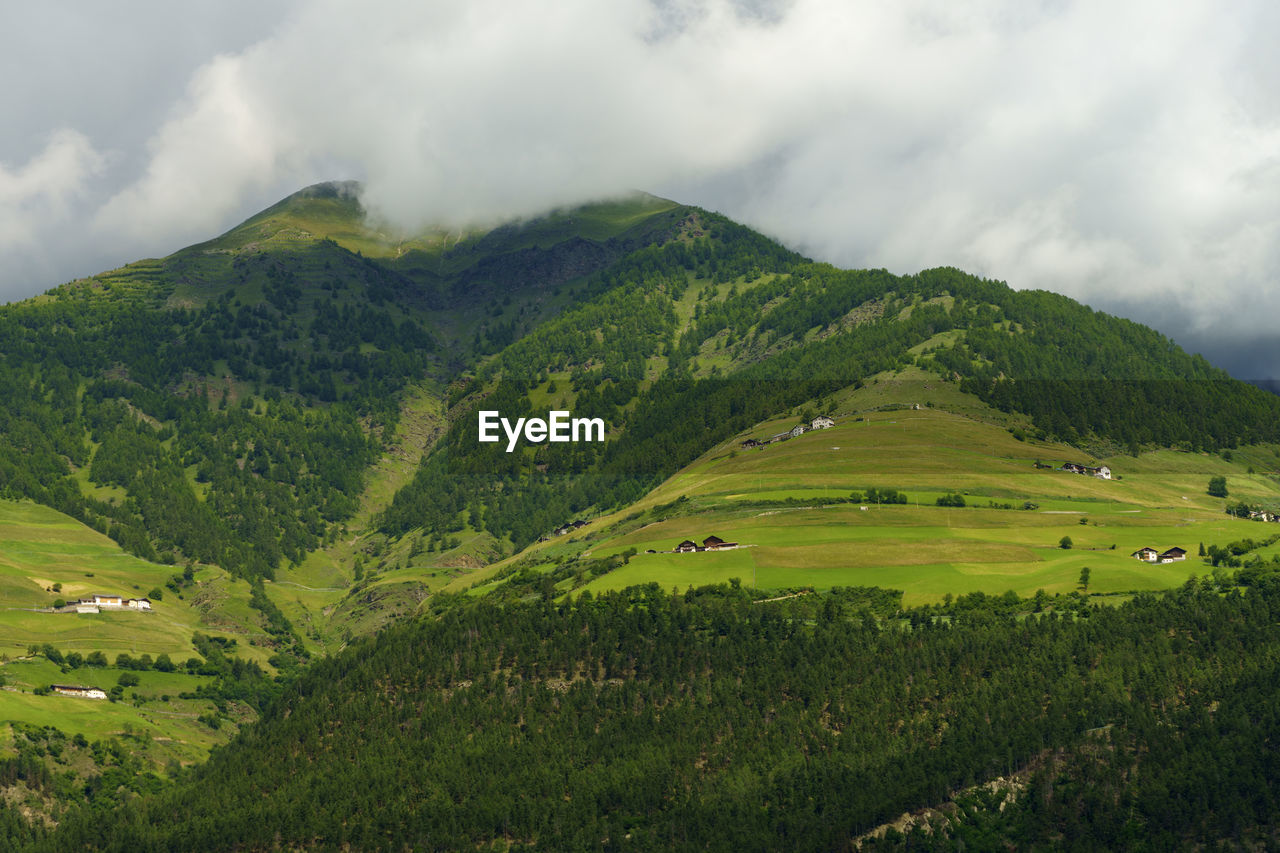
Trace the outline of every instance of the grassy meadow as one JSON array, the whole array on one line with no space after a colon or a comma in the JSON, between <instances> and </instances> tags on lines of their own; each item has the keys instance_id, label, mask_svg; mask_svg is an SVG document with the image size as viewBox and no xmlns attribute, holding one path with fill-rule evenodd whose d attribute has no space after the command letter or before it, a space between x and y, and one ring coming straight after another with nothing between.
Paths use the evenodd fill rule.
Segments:
<instances>
[{"instance_id":1,"label":"grassy meadow","mask_svg":"<svg viewBox=\"0 0 1280 853\"><path fill-rule=\"evenodd\" d=\"M1200 546L1280 534L1280 526L1231 518L1223 509L1237 500L1280 506L1275 447L1243 448L1225 456L1163 449L1138 455L1093 456L1076 448L1014 435L1017 417L993 411L947 382L905 370L836 396L831 403L837 426L757 449L741 449L741 441L783 432L799 421L799 412L766 423L716 447L628 509L596 520L577 535L583 556L604 557L636 549L628 564L592 580L585 588L597 591L648 582L678 588L733 579L764 589L865 585L903 589L907 603L924 603L967 592L1066 593L1078 588L1082 568L1090 568L1089 593L1112 594L1171 587L1211 570L1197 555ZM711 534L743 546L732 551L674 554L671 549L685 538L700 542ZM1129 556L1141 547L1186 549L1186 561L1151 565ZM850 494L874 488L905 493L907 504L849 503ZM1112 481L1054 470L1065 461L1112 467ZM534 545L528 560L573 554L571 543L555 541ZM1208 478L1225 475L1232 495L1226 500L1206 495ZM937 507L937 498L952 493L964 495L964 508ZM643 513L684 498L677 510L653 517ZM490 573L482 572L452 585L459 589ZM1279 543L1257 553L1280 553ZM1069 536L1072 548L1059 546Z\"/></svg>"},{"instance_id":2,"label":"grassy meadow","mask_svg":"<svg viewBox=\"0 0 1280 853\"><path fill-rule=\"evenodd\" d=\"M195 632L239 637L241 654L264 663L271 653L250 643L255 637L265 637L256 614L247 607L249 589L245 582L232 580L220 569L208 567L196 572L196 584L178 596L164 585L180 568L147 562L122 551L115 542L58 511L29 502L0 501L0 655L12 658L24 654L30 645L50 643L64 653L102 651L112 659L119 653L157 656L163 652L183 661L192 654L191 636ZM97 593L132 597L147 596L155 588L162 589L163 599L153 600L151 612L120 611L91 614L39 612L61 599L69 601Z\"/></svg>"},{"instance_id":3,"label":"grassy meadow","mask_svg":"<svg viewBox=\"0 0 1280 853\"><path fill-rule=\"evenodd\" d=\"M197 718L215 707L210 700L180 698L213 679L181 672L136 671L140 684L125 689L124 701L113 702L33 693L34 689L56 683L110 688L116 684L122 670L83 666L65 671L42 656L28 656L29 646L50 644L62 653L102 651L111 662L122 652L132 656L168 654L179 665L196 654L190 639L195 632L236 638L235 654L267 665L270 649L253 641L265 637L256 612L248 607L249 586L214 567L201 568L180 598L163 585L178 569L148 562L124 553L114 541L54 510L29 502L0 501L0 746L4 755L15 725L52 726L69 736L82 735L90 741L120 736L132 738L135 750L159 770L172 761L187 765L204 759L213 745L226 742L237 727L226 723L216 731ZM95 593L145 596L155 587L163 588L163 599L153 601L152 612L119 611L90 614L40 612L60 598L72 600ZM227 714L235 721L252 712L233 703Z\"/></svg>"}]
</instances>

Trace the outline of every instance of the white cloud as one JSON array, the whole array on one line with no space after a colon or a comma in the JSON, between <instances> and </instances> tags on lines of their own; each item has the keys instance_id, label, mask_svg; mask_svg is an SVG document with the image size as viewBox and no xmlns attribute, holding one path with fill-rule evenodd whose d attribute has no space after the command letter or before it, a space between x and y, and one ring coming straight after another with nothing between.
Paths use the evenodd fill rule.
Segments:
<instances>
[{"instance_id":1,"label":"white cloud","mask_svg":"<svg viewBox=\"0 0 1280 853\"><path fill-rule=\"evenodd\" d=\"M198 71L179 110L149 143L150 157L144 176L109 199L96 213L93 226L110 237L122 238L134 245L145 241L149 235L177 232L192 239L218 229L254 188L277 181L285 165L279 159L287 153L270 110L259 97L256 82L246 78L245 62L234 57L218 56Z\"/></svg>"},{"instance_id":2,"label":"white cloud","mask_svg":"<svg viewBox=\"0 0 1280 853\"><path fill-rule=\"evenodd\" d=\"M20 166L8 166L0 162L0 272L2 276L24 280L47 276L57 269L59 256L77 243L79 222L74 207L84 197L94 177L103 168L104 159L84 136L72 130L62 129L50 135L43 148ZM0 300L8 288L0 287Z\"/></svg>"},{"instance_id":3,"label":"white cloud","mask_svg":"<svg viewBox=\"0 0 1280 853\"><path fill-rule=\"evenodd\" d=\"M252 206L315 180L356 177L366 181L366 206L398 227L495 219L641 187L722 210L823 258L848 266L883 266L902 272L949 263L1023 287L1047 287L1205 337L1228 324L1261 334L1280 307L1280 141L1279 61L1268 40L1280 15L1261 0L1235 4L1008 0L872 2L683 0L571 0L550 4L484 0L460 3L325 0L296 6L257 42L208 58L149 138L142 169L113 175L117 189L93 213L95 244L156 255L228 228Z\"/></svg>"},{"instance_id":4,"label":"white cloud","mask_svg":"<svg viewBox=\"0 0 1280 853\"><path fill-rule=\"evenodd\" d=\"M8 251L29 247L68 217L70 205L79 196L83 194L88 181L103 166L103 158L82 134L65 129L53 133L43 149L22 166L10 170L0 163L0 250Z\"/></svg>"}]
</instances>

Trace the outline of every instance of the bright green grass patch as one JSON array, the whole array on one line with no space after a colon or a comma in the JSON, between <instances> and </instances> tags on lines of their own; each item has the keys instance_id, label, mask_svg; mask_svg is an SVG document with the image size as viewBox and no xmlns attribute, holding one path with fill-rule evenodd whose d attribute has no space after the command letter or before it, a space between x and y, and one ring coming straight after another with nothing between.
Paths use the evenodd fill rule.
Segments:
<instances>
[{"instance_id":1,"label":"bright green grass patch","mask_svg":"<svg viewBox=\"0 0 1280 853\"><path fill-rule=\"evenodd\" d=\"M1208 474L1226 469L1241 485L1280 497L1274 483L1261 475L1241 475L1238 460L1168 451L1098 461L1076 448L1016 438L1001 425L976 416L925 408L840 415L838 426L756 450L738 449L741 436L714 449L648 495L636 508L688 497L683 516L652 523L593 545L589 555L602 558L635 547L639 552L628 565L594 580L588 588L607 589L650 580L681 587L738 578L764 588L866 584L903 589L908 603L940 600L945 593L1070 592L1077 587L1082 567L1092 570L1090 591L1107 594L1172 587L1210 568L1195 556L1200 542L1222 543L1267 532L1259 523L1233 519L1221 512L1225 502L1202 495ZM751 506L757 501L832 500L872 486L903 490L911 503L891 506L839 503L811 507ZM700 542L710 534L748 546L728 553L664 554L685 538ZM1120 478L1108 481L1035 466L1036 461L1055 467L1068 460L1094 464L1105 461ZM1143 546L1186 549L1187 561L1152 566L1129 556ZM746 435L764 436L787 429L797 419L783 416L759 426ZM939 494L963 493L968 507L947 509L934 505ZM1057 547L1064 536L1072 539L1072 549ZM881 388L879 401L893 396ZM993 502L1016 508L991 508Z\"/></svg>"},{"instance_id":2,"label":"bright green grass patch","mask_svg":"<svg viewBox=\"0 0 1280 853\"><path fill-rule=\"evenodd\" d=\"M120 653L158 655L165 652L178 661L192 655L191 635L196 632L239 636L241 654L264 663L270 652L246 641L262 634L256 612L247 608L248 584L232 582L223 570L210 567L199 572L199 585L184 591L185 601L163 586L179 569L148 562L124 553L115 542L58 511L29 502L0 501L0 653L11 657L24 653L29 646L50 643L64 653L102 651L111 658ZM69 601L96 593L138 597L147 596L154 588L161 588L164 598L152 601L152 612L106 611L95 614L35 612L36 608L49 608L60 598Z\"/></svg>"},{"instance_id":3,"label":"bright green grass patch","mask_svg":"<svg viewBox=\"0 0 1280 853\"><path fill-rule=\"evenodd\" d=\"M98 687L106 691L117 684L122 669L82 667L65 673L42 657L8 662L0 668L9 685L0 692L0 721L54 727L69 735L81 734L91 741L124 735L134 736L137 747L159 768L171 759L187 764L203 760L212 746L228 741L236 729L229 724L215 731L199 721L198 717L213 710L212 701L180 699L179 693L194 691L197 685L211 680L185 673L136 672L140 685L124 689L129 701L95 700L51 694L39 697L30 691L52 684Z\"/></svg>"},{"instance_id":4,"label":"bright green grass patch","mask_svg":"<svg viewBox=\"0 0 1280 853\"><path fill-rule=\"evenodd\" d=\"M1092 592L1113 593L1172 587L1211 568L1196 557L1200 542L1223 544L1246 537L1265 538L1271 527L1231 518L1222 509L1240 496L1280 502L1280 486L1262 470L1264 461L1280 458L1272 447L1241 448L1230 462L1216 455L1164 451L1099 459L1080 449L1012 434L1019 422L993 410L939 378L914 368L876 377L864 387L833 394L837 426L758 449L741 449L741 440L783 432L799 421L799 411L772 419L712 449L630 507L589 524L578 536L591 537L656 505L687 499L673 508L679 516L634 527L589 543L586 557L606 557L634 547L639 553L628 564L590 582L589 589L606 589L651 581L681 587L738 578L763 588L865 584L903 589L908 603L940 600L945 593L1068 592L1076 588L1081 567L1090 566ZM908 495L909 505L825 503L871 487L897 489ZM667 554L684 538L700 542L711 534L749 547L723 553ZM1152 567L1128 556L1143 546L1186 549L1189 560ZM1054 470L1065 461L1109 465L1117 479L1106 480ZM1233 497L1224 501L1204 494L1209 475L1226 475ZM937 496L963 493L967 507L948 509L935 506ZM816 507L760 504L789 499L824 502ZM552 554L553 543L538 543L524 554ZM1058 548L1061 538L1070 537L1073 549ZM946 399L947 409L926 406Z\"/></svg>"}]
</instances>

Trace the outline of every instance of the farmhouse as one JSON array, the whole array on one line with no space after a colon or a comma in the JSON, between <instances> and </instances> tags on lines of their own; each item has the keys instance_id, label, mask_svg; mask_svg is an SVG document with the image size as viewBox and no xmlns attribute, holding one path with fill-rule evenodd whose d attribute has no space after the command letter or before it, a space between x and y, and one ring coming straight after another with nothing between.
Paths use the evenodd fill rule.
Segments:
<instances>
[{"instance_id":1,"label":"farmhouse","mask_svg":"<svg viewBox=\"0 0 1280 853\"><path fill-rule=\"evenodd\" d=\"M103 609L113 610L130 609L140 611L149 611L153 608L148 598L124 598L120 596L95 594L89 598L83 598L73 603L77 613L96 613Z\"/></svg>"},{"instance_id":2,"label":"farmhouse","mask_svg":"<svg viewBox=\"0 0 1280 853\"><path fill-rule=\"evenodd\" d=\"M56 694L79 698L98 699L108 699L106 692L99 688L83 686L63 685L49 685Z\"/></svg>"},{"instance_id":3,"label":"farmhouse","mask_svg":"<svg viewBox=\"0 0 1280 853\"><path fill-rule=\"evenodd\" d=\"M815 430L831 428L836 423L832 417L825 415L819 415L812 420L811 425L811 429Z\"/></svg>"},{"instance_id":4,"label":"farmhouse","mask_svg":"<svg viewBox=\"0 0 1280 853\"><path fill-rule=\"evenodd\" d=\"M1108 480L1112 479L1112 473L1110 468L1105 465L1098 467L1092 467L1073 462L1068 461L1063 463L1059 470Z\"/></svg>"},{"instance_id":5,"label":"farmhouse","mask_svg":"<svg viewBox=\"0 0 1280 853\"><path fill-rule=\"evenodd\" d=\"M727 542L719 537L712 535L703 540L703 544L699 545L691 540L684 540L674 548L674 553L683 553L728 550L740 547L738 542Z\"/></svg>"},{"instance_id":6,"label":"farmhouse","mask_svg":"<svg viewBox=\"0 0 1280 853\"><path fill-rule=\"evenodd\" d=\"M749 438L741 443L741 447L745 449L750 449L762 446L764 443L753 438Z\"/></svg>"},{"instance_id":7,"label":"farmhouse","mask_svg":"<svg viewBox=\"0 0 1280 853\"><path fill-rule=\"evenodd\" d=\"M797 437L808 431L808 427L803 423L795 426L789 433L789 437Z\"/></svg>"},{"instance_id":8,"label":"farmhouse","mask_svg":"<svg viewBox=\"0 0 1280 853\"><path fill-rule=\"evenodd\" d=\"M1144 562L1165 564L1185 560L1187 552L1183 549L1175 546L1163 552L1157 552L1155 548L1145 547L1134 552L1131 556Z\"/></svg>"},{"instance_id":9,"label":"farmhouse","mask_svg":"<svg viewBox=\"0 0 1280 853\"><path fill-rule=\"evenodd\" d=\"M553 531L553 536L563 536L587 525L589 523L583 520L578 520L562 526Z\"/></svg>"}]
</instances>

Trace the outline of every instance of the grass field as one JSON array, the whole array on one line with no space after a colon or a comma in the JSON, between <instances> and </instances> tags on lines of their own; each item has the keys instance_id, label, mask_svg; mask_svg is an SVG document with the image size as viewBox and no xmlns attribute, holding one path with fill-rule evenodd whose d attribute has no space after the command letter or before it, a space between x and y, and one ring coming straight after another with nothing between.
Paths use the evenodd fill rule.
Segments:
<instances>
[{"instance_id":1,"label":"grass field","mask_svg":"<svg viewBox=\"0 0 1280 853\"><path fill-rule=\"evenodd\" d=\"M29 502L0 501L0 655L14 657L23 654L30 645L50 643L64 653L102 651L112 659L119 653L158 655L164 653L182 661L192 654L191 635L197 631L239 637L241 654L265 662L270 652L251 644L252 638L265 637L256 614L247 607L249 588L244 582L233 582L221 569L206 567L196 574L197 584L179 597L163 585L178 569L145 561L124 553L113 540L54 510ZM164 599L153 601L152 612L119 611L90 614L37 612L61 599L70 600L95 593L145 596L155 588L162 588Z\"/></svg>"},{"instance_id":2,"label":"grass field","mask_svg":"<svg viewBox=\"0 0 1280 853\"><path fill-rule=\"evenodd\" d=\"M82 735L89 741L125 736L133 738L134 748L159 769L173 760L185 765L203 760L214 745L226 742L236 728L226 724L215 731L197 718L213 709L212 701L180 698L181 692L188 692L209 679L182 673L138 672L140 684L125 690L127 701L94 700L53 694L36 696L32 689L54 683L98 687L108 691L116 684L121 672L113 668L82 667L68 673L41 657L6 662L0 669L7 683L0 691L0 727L22 724L54 727L69 736ZM0 745L10 740L0 734Z\"/></svg>"},{"instance_id":3,"label":"grass field","mask_svg":"<svg viewBox=\"0 0 1280 853\"><path fill-rule=\"evenodd\" d=\"M114 541L54 510L28 502L0 501L0 674L5 681L0 693L0 754L5 753L13 725L53 726L68 736L82 735L90 741L114 737L128 737L131 749L159 770L173 761L188 765L205 759L211 746L228 741L237 727L227 723L215 731L197 718L213 709L212 701L179 698L212 679L181 672L140 671L138 686L126 688L124 701L113 702L33 693L33 689L55 683L109 688L117 684L121 669L84 667L65 671L42 656L27 657L28 647L50 644L63 653L102 651L112 662L121 652L134 656L167 654L179 664L196 655L190 639L195 632L236 638L235 654L268 666L269 648L252 644L265 636L256 613L248 608L249 586L214 567L202 567L180 598L163 585L177 570L173 567L150 563L122 552ZM154 600L152 612L108 611L92 614L38 612L60 598L69 600L95 593L145 596L155 587L162 587L164 599ZM245 720L252 712L233 703L228 712L232 720Z\"/></svg>"},{"instance_id":4,"label":"grass field","mask_svg":"<svg viewBox=\"0 0 1280 853\"><path fill-rule=\"evenodd\" d=\"M836 427L757 449L741 449L741 440L781 433L799 421L795 415L769 421L713 449L626 510L595 521L581 532L585 557L604 557L633 548L638 552L627 565L592 580L586 588L599 591L648 582L678 587L736 579L766 589L871 584L904 590L906 603L936 602L949 593L1068 592L1077 588L1082 567L1091 569L1090 593L1116 593L1172 587L1211 569L1196 556L1199 546L1280 534L1280 526L1230 518L1223 508L1235 500L1280 505L1280 484L1275 476L1276 448L1242 448L1227 458L1165 450L1133 456L1094 457L1076 448L1014 436L1017 419L990 409L943 380L904 370L835 397ZM667 554L684 538L700 541L711 534L744 546L733 551ZM1187 549L1188 560L1156 566L1129 556L1143 546ZM875 488L905 492L907 505L846 502L852 492ZM1110 465L1116 478L1110 481L1053 470L1065 461ZM625 519L684 497L676 516L647 523ZM1232 498L1212 498L1205 493L1209 476L1227 476ZM573 552L565 542L534 545L525 559ZM962 493L968 506L953 509L936 506L938 496ZM454 583L455 590L481 579L490 571ZM1073 540L1070 550L1059 546L1064 536ZM1260 554L1280 553L1280 542Z\"/></svg>"}]
</instances>

